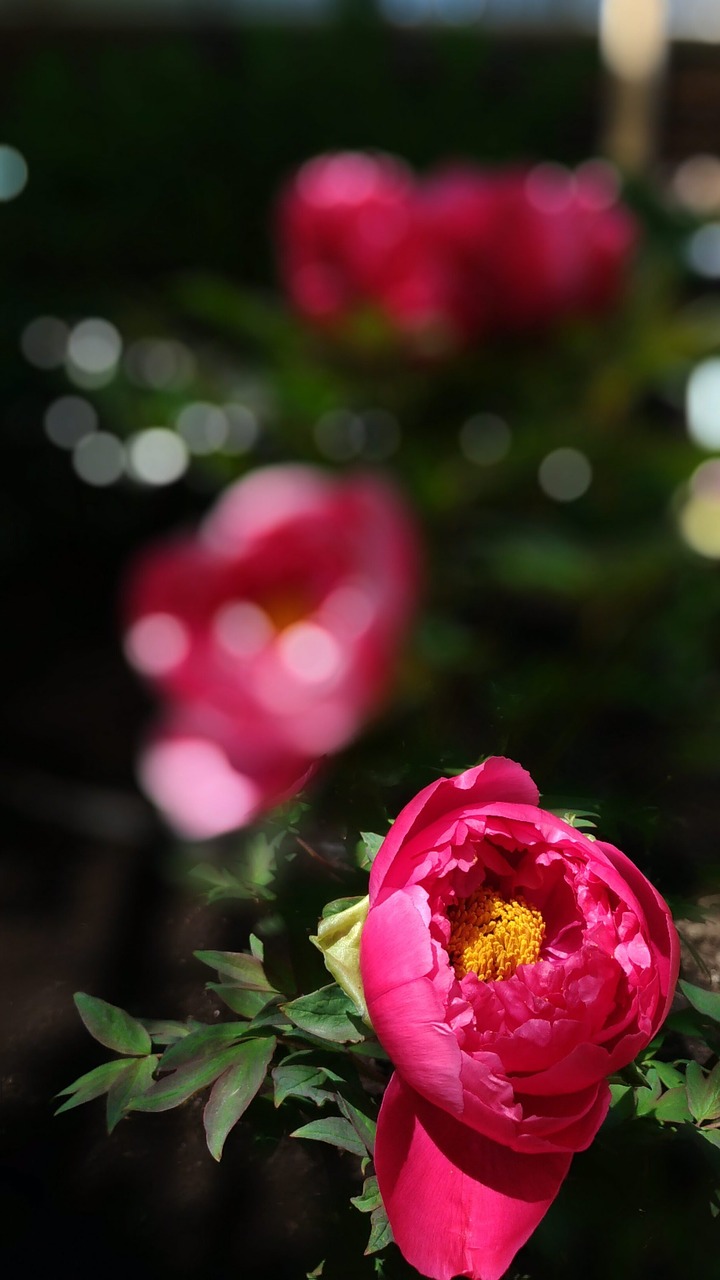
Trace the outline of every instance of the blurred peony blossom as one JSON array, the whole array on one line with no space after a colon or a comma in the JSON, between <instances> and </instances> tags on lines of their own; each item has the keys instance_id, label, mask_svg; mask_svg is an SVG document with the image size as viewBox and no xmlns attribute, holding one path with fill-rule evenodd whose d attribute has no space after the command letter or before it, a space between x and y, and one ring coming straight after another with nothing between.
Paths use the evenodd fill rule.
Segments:
<instances>
[{"instance_id":1,"label":"blurred peony blossom","mask_svg":"<svg viewBox=\"0 0 720 1280\"><path fill-rule=\"evenodd\" d=\"M140 755L139 781L179 833L191 838L205 838L241 826L296 792L311 774L318 759L345 746L378 707L388 687L415 604L419 572L419 551L414 525L396 492L378 476L360 475L339 479L309 466L285 465L258 469L225 491L195 535L177 536L142 553L127 583L125 651L131 663L162 695L166 709Z\"/></svg>"},{"instance_id":2,"label":"blurred peony blossom","mask_svg":"<svg viewBox=\"0 0 720 1280\"><path fill-rule=\"evenodd\" d=\"M487 170L469 164L445 168L421 181L400 160L381 154L347 152L316 157L303 166L281 194L278 212L278 253L282 278L294 307L310 323L336 333L350 332L359 319L368 314L418 350L445 350L464 346L485 337L546 327L564 318L599 314L619 301L637 239L636 221L618 200L613 170L599 162L585 164L574 173L550 164L531 169Z\"/></svg>"},{"instance_id":3,"label":"blurred peony blossom","mask_svg":"<svg viewBox=\"0 0 720 1280\"><path fill-rule=\"evenodd\" d=\"M617 848L591 838L538 807L538 791L525 769L506 759L494 758L456 777L440 779L418 794L399 815L374 860L370 878L370 904L360 946L361 975L369 1019L396 1069L382 1100L374 1158L379 1186L396 1242L412 1266L435 1280L464 1276L479 1280L498 1280L554 1200L575 1153L591 1145L611 1101L606 1077L629 1064L654 1036L669 1010L678 974L679 944L667 905L636 867Z\"/></svg>"}]
</instances>

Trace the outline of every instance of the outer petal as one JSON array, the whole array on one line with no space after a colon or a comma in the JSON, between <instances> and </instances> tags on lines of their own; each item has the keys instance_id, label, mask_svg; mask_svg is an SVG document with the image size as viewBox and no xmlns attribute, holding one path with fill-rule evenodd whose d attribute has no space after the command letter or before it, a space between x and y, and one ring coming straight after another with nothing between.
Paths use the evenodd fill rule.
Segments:
<instances>
[{"instance_id":1,"label":"outer petal","mask_svg":"<svg viewBox=\"0 0 720 1280\"><path fill-rule=\"evenodd\" d=\"M404 1257L424 1275L441 1280L463 1275L478 1280L499 1280L552 1203L571 1163L571 1155L523 1156L478 1135L422 1099L394 1074L385 1093L378 1122L375 1162L379 1185L394 1236Z\"/></svg>"},{"instance_id":2,"label":"outer petal","mask_svg":"<svg viewBox=\"0 0 720 1280\"><path fill-rule=\"evenodd\" d=\"M471 809L500 802L522 805L538 805L539 792L527 771L515 762L503 757L491 757L480 765L453 778L441 778L418 793L399 814L374 861L370 877L370 898L372 904L379 893L386 875L403 846L420 828L424 828L443 816L457 813L458 817L466 816Z\"/></svg>"},{"instance_id":3,"label":"outer petal","mask_svg":"<svg viewBox=\"0 0 720 1280\"><path fill-rule=\"evenodd\" d=\"M433 959L428 928L410 894L399 892L390 901L370 910L363 931L361 943L361 971L366 1002L375 1031L397 1067L412 1078L415 1084L449 1110L459 1115L462 1109L461 1055L455 1036L448 1024L441 995L429 976Z\"/></svg>"}]
</instances>

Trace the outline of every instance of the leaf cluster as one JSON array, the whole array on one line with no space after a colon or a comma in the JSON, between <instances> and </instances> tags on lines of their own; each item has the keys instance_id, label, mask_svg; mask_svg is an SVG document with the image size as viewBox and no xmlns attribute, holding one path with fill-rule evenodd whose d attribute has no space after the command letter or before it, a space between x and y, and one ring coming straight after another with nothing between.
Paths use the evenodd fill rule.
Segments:
<instances>
[{"instance_id":1,"label":"leaf cluster","mask_svg":"<svg viewBox=\"0 0 720 1280\"><path fill-rule=\"evenodd\" d=\"M135 1018L122 1009L85 993L77 993L75 1002L83 1022L94 1039L120 1056L93 1069L62 1090L58 1114L105 1095L108 1133L131 1112L160 1112L173 1109L209 1089L202 1117L207 1144L212 1157L219 1161L228 1135L256 1098L281 1106L290 1102L303 1113L322 1111L293 1130L290 1136L329 1144L360 1159L364 1182L361 1194L352 1198L353 1205L371 1218L367 1255L376 1255L392 1238L372 1167L378 1096L384 1081L384 1053L347 995L334 983L292 999L276 987L266 971L263 942L251 934L249 952L200 951L195 957L214 971L217 979L206 984L235 1016L211 1025L192 1020L178 1021Z\"/></svg>"},{"instance_id":2,"label":"leaf cluster","mask_svg":"<svg viewBox=\"0 0 720 1280\"><path fill-rule=\"evenodd\" d=\"M639 1058L610 1082L612 1100L608 1123L614 1124L633 1118L650 1118L671 1130L681 1127L697 1136L715 1171L715 1197L720 1201L720 1091L720 994L681 980L678 986L688 1001L687 1007L669 1016L661 1032ZM693 1057L681 1057L668 1062L662 1056L670 1036L677 1033L710 1048L710 1057L702 1064ZM710 1209L717 1213L717 1205L713 1202Z\"/></svg>"}]
</instances>

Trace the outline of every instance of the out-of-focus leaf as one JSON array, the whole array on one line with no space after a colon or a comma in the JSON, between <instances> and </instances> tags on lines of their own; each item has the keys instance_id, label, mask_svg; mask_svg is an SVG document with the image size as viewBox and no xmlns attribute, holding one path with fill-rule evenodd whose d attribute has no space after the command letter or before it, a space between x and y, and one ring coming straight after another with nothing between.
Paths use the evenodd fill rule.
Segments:
<instances>
[{"instance_id":1,"label":"out-of-focus leaf","mask_svg":"<svg viewBox=\"0 0 720 1280\"><path fill-rule=\"evenodd\" d=\"M384 841L385 837L375 833L361 832L361 840L357 847L357 860L359 868L370 871L369 870L381 846Z\"/></svg>"},{"instance_id":2,"label":"out-of-focus leaf","mask_svg":"<svg viewBox=\"0 0 720 1280\"><path fill-rule=\"evenodd\" d=\"M158 1065L159 1055L150 1055L146 1058L126 1060L124 1064L125 1071L116 1077L108 1091L106 1107L106 1116L108 1133L112 1133L118 1122L127 1112L133 1099L145 1093L152 1083L154 1072Z\"/></svg>"},{"instance_id":3,"label":"out-of-focus leaf","mask_svg":"<svg viewBox=\"0 0 720 1280\"><path fill-rule=\"evenodd\" d=\"M286 1004L282 1007L294 1025L318 1038L340 1043L359 1042L364 1036L353 1001L334 983Z\"/></svg>"},{"instance_id":4,"label":"out-of-focus leaf","mask_svg":"<svg viewBox=\"0 0 720 1280\"><path fill-rule=\"evenodd\" d=\"M246 989L277 994L267 979L261 962L252 954L214 951L195 951L195 956L203 963L216 970L221 976L229 978L233 985Z\"/></svg>"},{"instance_id":5,"label":"out-of-focus leaf","mask_svg":"<svg viewBox=\"0 0 720 1280\"><path fill-rule=\"evenodd\" d=\"M366 1156L365 1146L348 1120L338 1116L329 1116L311 1122L294 1131L290 1137L304 1138L324 1142L359 1156Z\"/></svg>"},{"instance_id":6,"label":"out-of-focus leaf","mask_svg":"<svg viewBox=\"0 0 720 1280\"><path fill-rule=\"evenodd\" d=\"M220 1051L211 1057L179 1067L158 1081L141 1097L136 1098L131 1105L133 1110L157 1112L168 1110L180 1105L197 1092L211 1083L228 1067L233 1063L238 1050L238 1045Z\"/></svg>"},{"instance_id":7,"label":"out-of-focus leaf","mask_svg":"<svg viewBox=\"0 0 720 1280\"><path fill-rule=\"evenodd\" d=\"M711 992L681 979L679 983L680 988L694 1009L703 1015L715 1021L720 1022L720 992Z\"/></svg>"},{"instance_id":8,"label":"out-of-focus leaf","mask_svg":"<svg viewBox=\"0 0 720 1280\"><path fill-rule=\"evenodd\" d=\"M262 964L264 957L264 944L256 935L251 933L249 937L249 943L251 954Z\"/></svg>"},{"instance_id":9,"label":"out-of-focus leaf","mask_svg":"<svg viewBox=\"0 0 720 1280\"><path fill-rule=\"evenodd\" d=\"M120 1053L134 1055L144 1055L150 1052L152 1047L150 1036L142 1023L120 1008L83 992L79 992L73 997L82 1021L91 1035L104 1046Z\"/></svg>"},{"instance_id":10,"label":"out-of-focus leaf","mask_svg":"<svg viewBox=\"0 0 720 1280\"><path fill-rule=\"evenodd\" d=\"M338 1105L341 1112L352 1125L370 1155L374 1155L374 1146L377 1126L376 1122L355 1107L343 1097L338 1096Z\"/></svg>"},{"instance_id":11,"label":"out-of-focus leaf","mask_svg":"<svg viewBox=\"0 0 720 1280\"><path fill-rule=\"evenodd\" d=\"M238 1041L245 1032L247 1024L239 1022L213 1024L193 1032L182 1040L177 1042L165 1051L162 1058L162 1070L174 1069L193 1061L197 1061L212 1055L227 1045Z\"/></svg>"},{"instance_id":12,"label":"out-of-focus leaf","mask_svg":"<svg viewBox=\"0 0 720 1280\"><path fill-rule=\"evenodd\" d=\"M56 1115L90 1101L106 1093L116 1078L123 1073L127 1065L127 1059L116 1059L109 1062L104 1063L80 1077L70 1085L59 1092L57 1096L72 1095L55 1111Z\"/></svg>"},{"instance_id":13,"label":"out-of-focus leaf","mask_svg":"<svg viewBox=\"0 0 720 1280\"><path fill-rule=\"evenodd\" d=\"M314 1270L306 1274L306 1280L315 1280L323 1275L324 1261L323 1259Z\"/></svg>"},{"instance_id":14,"label":"out-of-focus leaf","mask_svg":"<svg viewBox=\"0 0 720 1280\"><path fill-rule=\"evenodd\" d=\"M204 1124L208 1148L213 1157L219 1162L227 1135L240 1118L260 1088L264 1080L277 1043L273 1037L248 1041L237 1047L235 1060L215 1082L204 1111Z\"/></svg>"}]
</instances>

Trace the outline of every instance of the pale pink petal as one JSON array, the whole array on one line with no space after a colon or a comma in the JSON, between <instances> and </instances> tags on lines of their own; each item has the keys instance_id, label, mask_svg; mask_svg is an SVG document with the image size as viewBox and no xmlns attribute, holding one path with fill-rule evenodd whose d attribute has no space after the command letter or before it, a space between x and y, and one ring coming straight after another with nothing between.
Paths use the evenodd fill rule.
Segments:
<instances>
[{"instance_id":1,"label":"pale pink petal","mask_svg":"<svg viewBox=\"0 0 720 1280\"><path fill-rule=\"evenodd\" d=\"M199 706L175 706L171 715L157 726L139 754L138 779L144 791L163 813L169 824L185 839L206 839L248 825L260 814L287 800L304 786L316 768L316 762L271 750L268 755L243 736L235 737L231 725L212 709Z\"/></svg>"},{"instance_id":2,"label":"pale pink petal","mask_svg":"<svg viewBox=\"0 0 720 1280\"><path fill-rule=\"evenodd\" d=\"M423 1275L439 1280L460 1276L481 1280L499 1280L552 1203L568 1170L571 1155L521 1155L480 1136L431 1105L402 1082L396 1072L385 1093L378 1122L375 1162L379 1185L394 1235L403 1256Z\"/></svg>"}]
</instances>

